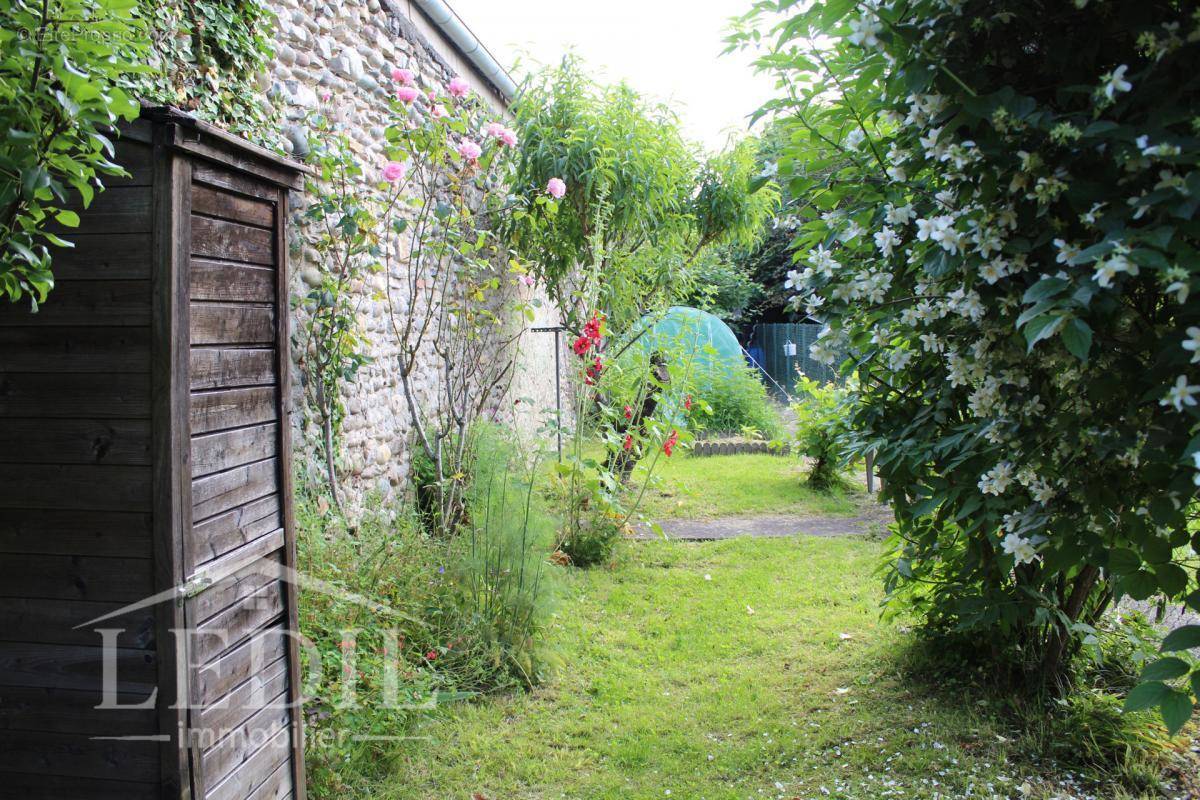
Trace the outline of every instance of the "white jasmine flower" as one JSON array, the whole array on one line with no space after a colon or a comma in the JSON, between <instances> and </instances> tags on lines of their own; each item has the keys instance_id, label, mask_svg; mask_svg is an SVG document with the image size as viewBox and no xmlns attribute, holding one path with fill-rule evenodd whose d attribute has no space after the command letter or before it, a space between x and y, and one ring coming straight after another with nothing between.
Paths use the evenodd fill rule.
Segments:
<instances>
[{"instance_id":1,"label":"white jasmine flower","mask_svg":"<svg viewBox=\"0 0 1200 800\"><path fill-rule=\"evenodd\" d=\"M873 235L874 241L876 246L884 257L890 257L893 255L894 247L899 244L901 240L891 228L885 226Z\"/></svg>"},{"instance_id":2,"label":"white jasmine flower","mask_svg":"<svg viewBox=\"0 0 1200 800\"><path fill-rule=\"evenodd\" d=\"M1190 363L1196 363L1200 362L1200 327L1193 326L1188 328L1186 332L1188 337L1182 344L1183 349L1193 353Z\"/></svg>"},{"instance_id":3,"label":"white jasmine flower","mask_svg":"<svg viewBox=\"0 0 1200 800\"><path fill-rule=\"evenodd\" d=\"M1079 217L1082 223L1089 225L1095 225L1101 212L1106 204L1102 202L1097 202L1086 212Z\"/></svg>"},{"instance_id":4,"label":"white jasmine flower","mask_svg":"<svg viewBox=\"0 0 1200 800\"><path fill-rule=\"evenodd\" d=\"M866 47L876 47L880 44L877 36L882 30L882 25L880 21L873 17L865 16L850 20L849 25L851 32L847 38L853 44Z\"/></svg>"},{"instance_id":5,"label":"white jasmine flower","mask_svg":"<svg viewBox=\"0 0 1200 800\"><path fill-rule=\"evenodd\" d=\"M1101 78L1103 95L1110 101L1114 99L1117 93L1128 92L1132 90L1132 84L1124 78L1128 69L1128 65L1122 64L1111 72L1106 74Z\"/></svg>"},{"instance_id":6,"label":"white jasmine flower","mask_svg":"<svg viewBox=\"0 0 1200 800\"><path fill-rule=\"evenodd\" d=\"M1186 375L1180 375L1175 383L1160 401L1160 405L1167 406L1174 406L1177 411L1182 412L1184 406L1197 406L1197 400L1192 396L1200 392L1200 386L1188 384Z\"/></svg>"},{"instance_id":7,"label":"white jasmine flower","mask_svg":"<svg viewBox=\"0 0 1200 800\"><path fill-rule=\"evenodd\" d=\"M980 275L989 285L993 285L1003 277L1008 274L1008 263L1003 258L998 256L994 259L981 265L979 269Z\"/></svg>"},{"instance_id":8,"label":"white jasmine flower","mask_svg":"<svg viewBox=\"0 0 1200 800\"><path fill-rule=\"evenodd\" d=\"M865 134L861 128L855 128L846 135L844 142L846 146L851 149L857 149L865 138Z\"/></svg>"},{"instance_id":9,"label":"white jasmine flower","mask_svg":"<svg viewBox=\"0 0 1200 800\"><path fill-rule=\"evenodd\" d=\"M1002 541L1002 548L1005 553L1013 556L1018 564L1030 563L1038 558L1035 546L1032 542L1016 533L1009 533Z\"/></svg>"},{"instance_id":10,"label":"white jasmine flower","mask_svg":"<svg viewBox=\"0 0 1200 800\"><path fill-rule=\"evenodd\" d=\"M1068 242L1060 238L1053 239L1053 245L1058 249L1058 253L1056 257L1056 262L1062 264L1068 264L1081 253L1081 249L1078 244Z\"/></svg>"},{"instance_id":11,"label":"white jasmine flower","mask_svg":"<svg viewBox=\"0 0 1200 800\"><path fill-rule=\"evenodd\" d=\"M915 212L911 203L897 207L889 203L885 207L885 221L891 225L904 225L911 221L915 216Z\"/></svg>"},{"instance_id":12,"label":"white jasmine flower","mask_svg":"<svg viewBox=\"0 0 1200 800\"><path fill-rule=\"evenodd\" d=\"M1108 258L1098 262L1093 278L1103 288L1111 287L1113 278L1119 273L1127 273L1133 276L1139 275L1139 268L1137 264L1129 259L1122 253L1118 252Z\"/></svg>"},{"instance_id":13,"label":"white jasmine flower","mask_svg":"<svg viewBox=\"0 0 1200 800\"><path fill-rule=\"evenodd\" d=\"M998 496L1003 494L1013 482L1013 463L1003 460L990 470L982 475L977 485L981 492Z\"/></svg>"}]
</instances>

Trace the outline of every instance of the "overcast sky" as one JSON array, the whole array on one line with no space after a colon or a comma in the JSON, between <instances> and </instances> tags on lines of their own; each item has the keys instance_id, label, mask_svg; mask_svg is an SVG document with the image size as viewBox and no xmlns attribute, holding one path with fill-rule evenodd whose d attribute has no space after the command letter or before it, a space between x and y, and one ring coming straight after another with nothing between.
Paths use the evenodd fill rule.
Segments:
<instances>
[{"instance_id":1,"label":"overcast sky","mask_svg":"<svg viewBox=\"0 0 1200 800\"><path fill-rule=\"evenodd\" d=\"M451 6L502 65L510 68L519 56L522 62L555 63L568 49L576 51L601 78L612 83L622 79L644 94L667 102L681 115L686 135L712 150L721 148L729 131L745 132L748 115L773 95L771 79L753 73L746 54L721 55L727 20L749 9L751 0L447 0Z\"/></svg>"}]
</instances>

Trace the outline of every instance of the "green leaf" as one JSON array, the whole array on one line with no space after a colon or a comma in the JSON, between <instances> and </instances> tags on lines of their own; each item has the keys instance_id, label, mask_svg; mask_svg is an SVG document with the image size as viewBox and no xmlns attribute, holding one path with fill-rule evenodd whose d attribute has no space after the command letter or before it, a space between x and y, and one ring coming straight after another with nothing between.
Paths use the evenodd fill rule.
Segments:
<instances>
[{"instance_id":1,"label":"green leaf","mask_svg":"<svg viewBox=\"0 0 1200 800\"><path fill-rule=\"evenodd\" d=\"M1164 657L1146 666L1142 672L1141 677L1142 681L1163 681L1176 679L1189 673L1190 667L1188 663L1176 657Z\"/></svg>"},{"instance_id":2,"label":"green leaf","mask_svg":"<svg viewBox=\"0 0 1200 800\"><path fill-rule=\"evenodd\" d=\"M80 217L76 212L68 210L59 210L55 216L58 221L65 226L70 227L78 227L80 223Z\"/></svg>"},{"instance_id":3,"label":"green leaf","mask_svg":"<svg viewBox=\"0 0 1200 800\"><path fill-rule=\"evenodd\" d=\"M1130 691L1123 707L1124 712L1134 712L1148 709L1160 705L1164 697L1171 692L1170 687L1160 681L1151 681L1139 684Z\"/></svg>"},{"instance_id":4,"label":"green leaf","mask_svg":"<svg viewBox=\"0 0 1200 800\"><path fill-rule=\"evenodd\" d=\"M1048 338L1054 334L1060 326L1064 317L1057 314L1048 314L1031 320L1024 328L1023 332L1028 344L1028 351L1032 351L1033 347L1040 341Z\"/></svg>"},{"instance_id":5,"label":"green leaf","mask_svg":"<svg viewBox=\"0 0 1200 800\"><path fill-rule=\"evenodd\" d=\"M1188 583L1188 577L1186 571L1178 565L1173 563L1167 563L1154 568L1154 572L1158 579L1162 592L1169 597L1177 596L1184 591Z\"/></svg>"},{"instance_id":6,"label":"green leaf","mask_svg":"<svg viewBox=\"0 0 1200 800\"><path fill-rule=\"evenodd\" d=\"M1026 291L1023 297L1023 303L1035 303L1059 294L1070 285L1070 281L1055 277L1047 277L1040 280Z\"/></svg>"},{"instance_id":7,"label":"green leaf","mask_svg":"<svg viewBox=\"0 0 1200 800\"><path fill-rule=\"evenodd\" d=\"M1084 362L1088 360L1092 339L1092 330L1088 324L1079 318L1073 318L1062 328L1061 337L1069 352Z\"/></svg>"},{"instance_id":8,"label":"green leaf","mask_svg":"<svg viewBox=\"0 0 1200 800\"><path fill-rule=\"evenodd\" d=\"M1160 648L1161 652L1168 652L1193 649L1200 646L1200 625L1185 625L1174 630L1165 637Z\"/></svg>"},{"instance_id":9,"label":"green leaf","mask_svg":"<svg viewBox=\"0 0 1200 800\"><path fill-rule=\"evenodd\" d=\"M1163 697L1160 703L1160 708L1163 719L1171 736L1176 735L1191 718L1194 706L1190 695L1185 692L1172 690Z\"/></svg>"},{"instance_id":10,"label":"green leaf","mask_svg":"<svg viewBox=\"0 0 1200 800\"><path fill-rule=\"evenodd\" d=\"M1145 600L1158 590L1158 582L1153 574L1144 570L1139 570L1121 579L1118 589L1136 600Z\"/></svg>"},{"instance_id":11,"label":"green leaf","mask_svg":"<svg viewBox=\"0 0 1200 800\"><path fill-rule=\"evenodd\" d=\"M1139 555L1130 549L1124 548L1118 548L1113 550L1109 553L1108 570L1113 573L1119 575L1128 574L1136 571L1141 567L1142 561Z\"/></svg>"}]
</instances>

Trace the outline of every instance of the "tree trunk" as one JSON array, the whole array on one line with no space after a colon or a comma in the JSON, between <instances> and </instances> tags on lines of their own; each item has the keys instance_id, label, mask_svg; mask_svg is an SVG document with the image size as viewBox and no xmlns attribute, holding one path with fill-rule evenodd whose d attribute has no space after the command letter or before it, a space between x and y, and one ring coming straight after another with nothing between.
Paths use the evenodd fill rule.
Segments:
<instances>
[{"instance_id":1,"label":"tree trunk","mask_svg":"<svg viewBox=\"0 0 1200 800\"><path fill-rule=\"evenodd\" d=\"M1061 672L1065 665L1063 657L1070 639L1070 630L1060 622L1055 622L1041 665L1041 677L1044 682L1056 689L1062 689ZM1088 564L1076 577L1072 585L1072 591L1063 609L1063 613L1072 623L1077 620L1094 588L1099 574L1099 568Z\"/></svg>"}]
</instances>

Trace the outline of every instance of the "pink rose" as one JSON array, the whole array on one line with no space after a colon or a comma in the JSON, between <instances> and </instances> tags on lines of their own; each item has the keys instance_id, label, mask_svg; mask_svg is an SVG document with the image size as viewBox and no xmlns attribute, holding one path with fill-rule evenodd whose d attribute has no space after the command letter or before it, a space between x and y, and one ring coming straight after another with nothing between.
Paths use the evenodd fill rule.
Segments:
<instances>
[{"instance_id":1,"label":"pink rose","mask_svg":"<svg viewBox=\"0 0 1200 800\"><path fill-rule=\"evenodd\" d=\"M465 97L469 91L469 85L461 76L455 76L447 85L447 90L452 97Z\"/></svg>"},{"instance_id":2,"label":"pink rose","mask_svg":"<svg viewBox=\"0 0 1200 800\"><path fill-rule=\"evenodd\" d=\"M443 105L437 104L432 107L430 112L432 117L436 119L444 118L448 116L448 112Z\"/></svg>"},{"instance_id":3,"label":"pink rose","mask_svg":"<svg viewBox=\"0 0 1200 800\"><path fill-rule=\"evenodd\" d=\"M527 275L520 276L520 281L527 287L533 287L535 284L535 280L531 275Z\"/></svg>"},{"instance_id":4,"label":"pink rose","mask_svg":"<svg viewBox=\"0 0 1200 800\"><path fill-rule=\"evenodd\" d=\"M384 180L390 183L395 183L403 179L405 176L407 168L406 164L402 162L388 161L384 166L381 173Z\"/></svg>"},{"instance_id":5,"label":"pink rose","mask_svg":"<svg viewBox=\"0 0 1200 800\"><path fill-rule=\"evenodd\" d=\"M493 122L488 125L485 133L490 137L497 138L504 144L510 147L514 147L517 143L517 137L515 132L498 122Z\"/></svg>"},{"instance_id":6,"label":"pink rose","mask_svg":"<svg viewBox=\"0 0 1200 800\"><path fill-rule=\"evenodd\" d=\"M402 68L394 68L391 73L391 76L394 81L404 86L410 86L414 85L414 74L411 70Z\"/></svg>"},{"instance_id":7,"label":"pink rose","mask_svg":"<svg viewBox=\"0 0 1200 800\"><path fill-rule=\"evenodd\" d=\"M470 163L476 163L482 152L482 148L476 142L469 140L463 140L458 146L457 150L460 156Z\"/></svg>"},{"instance_id":8,"label":"pink rose","mask_svg":"<svg viewBox=\"0 0 1200 800\"><path fill-rule=\"evenodd\" d=\"M564 181L559 178L556 177L549 179L545 190L555 199L560 199L566 194L566 185Z\"/></svg>"},{"instance_id":9,"label":"pink rose","mask_svg":"<svg viewBox=\"0 0 1200 800\"><path fill-rule=\"evenodd\" d=\"M420 94L419 90L414 87L406 85L401 85L396 88L395 93L397 98L406 104L411 104Z\"/></svg>"}]
</instances>

